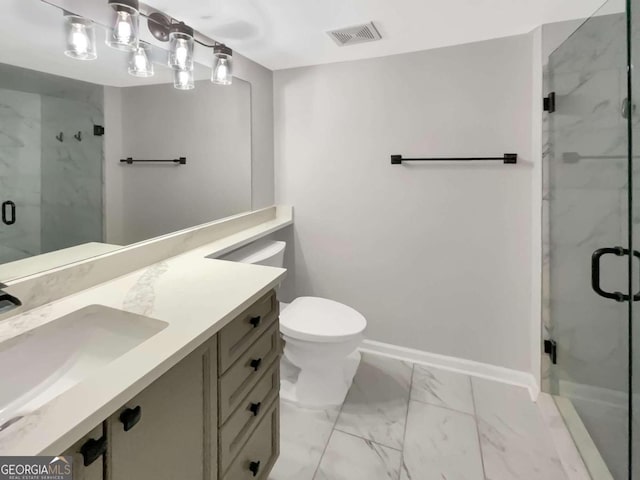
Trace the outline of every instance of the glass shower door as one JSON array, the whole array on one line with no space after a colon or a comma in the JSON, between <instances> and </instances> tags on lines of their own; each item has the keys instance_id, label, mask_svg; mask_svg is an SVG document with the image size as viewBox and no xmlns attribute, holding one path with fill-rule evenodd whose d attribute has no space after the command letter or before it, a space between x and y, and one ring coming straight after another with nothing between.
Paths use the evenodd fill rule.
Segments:
<instances>
[{"instance_id":1,"label":"glass shower door","mask_svg":"<svg viewBox=\"0 0 640 480\"><path fill-rule=\"evenodd\" d=\"M41 194L41 95L8 89L0 88L0 264L22 259L40 253Z\"/></svg>"},{"instance_id":2,"label":"glass shower door","mask_svg":"<svg viewBox=\"0 0 640 480\"><path fill-rule=\"evenodd\" d=\"M549 58L547 90L555 93L555 110L547 115L548 143L545 150L546 208L546 243L545 288L548 313L545 325L547 338L555 342L557 362L548 371L548 388L553 394L577 445L594 479L629 479L630 411L630 330L629 273L631 243L629 234L630 186L629 134L624 102L627 97L627 16L623 2L611 0L598 12L582 24Z\"/></svg>"}]
</instances>

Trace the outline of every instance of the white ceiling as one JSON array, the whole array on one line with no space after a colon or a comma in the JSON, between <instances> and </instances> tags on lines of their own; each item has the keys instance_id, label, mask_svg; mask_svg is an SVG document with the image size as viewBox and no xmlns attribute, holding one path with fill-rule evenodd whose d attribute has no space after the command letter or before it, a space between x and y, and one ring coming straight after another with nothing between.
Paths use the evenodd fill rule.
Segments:
<instances>
[{"instance_id":1,"label":"white ceiling","mask_svg":"<svg viewBox=\"0 0 640 480\"><path fill-rule=\"evenodd\" d=\"M604 0L145 0L152 6L188 23L207 36L226 43L239 53L271 69L278 69L383 56L471 42L528 32L540 24L585 17L593 13ZM126 72L127 55L104 46L104 31L98 29L98 60L90 62L77 61L64 56L63 16L60 10L39 0L3 0L3 44L0 50L0 62L106 85L123 86L171 82L171 71L160 61L156 66L156 76L150 79L141 79L129 76ZM384 38L378 42L339 48L325 31L367 22L372 19ZM97 19L108 13L107 0L49 0L71 11ZM196 79L208 78L210 53L206 50L202 64L196 70ZM158 47L167 48L151 37L142 21L141 33ZM608 0L618 10L625 7L623 0Z\"/></svg>"},{"instance_id":2,"label":"white ceiling","mask_svg":"<svg viewBox=\"0 0 640 480\"><path fill-rule=\"evenodd\" d=\"M230 46L247 57L273 70L302 66L383 56L441 47L525 33L542 24L590 16L605 0L145 0L152 6L184 21L203 33ZM326 31L368 22L373 20L383 37L383 41L340 48L326 35Z\"/></svg>"}]
</instances>

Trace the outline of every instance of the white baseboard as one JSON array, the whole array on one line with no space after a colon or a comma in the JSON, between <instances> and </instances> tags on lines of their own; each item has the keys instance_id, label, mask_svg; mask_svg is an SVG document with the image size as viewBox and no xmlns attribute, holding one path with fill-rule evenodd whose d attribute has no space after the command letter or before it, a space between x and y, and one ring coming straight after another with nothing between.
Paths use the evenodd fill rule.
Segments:
<instances>
[{"instance_id":1,"label":"white baseboard","mask_svg":"<svg viewBox=\"0 0 640 480\"><path fill-rule=\"evenodd\" d=\"M484 363L417 350L370 340L364 340L360 348L362 352L375 354L410 362L443 369L478 377L518 386L525 388L529 391L532 401L536 401L540 392L540 388L532 374Z\"/></svg>"}]
</instances>

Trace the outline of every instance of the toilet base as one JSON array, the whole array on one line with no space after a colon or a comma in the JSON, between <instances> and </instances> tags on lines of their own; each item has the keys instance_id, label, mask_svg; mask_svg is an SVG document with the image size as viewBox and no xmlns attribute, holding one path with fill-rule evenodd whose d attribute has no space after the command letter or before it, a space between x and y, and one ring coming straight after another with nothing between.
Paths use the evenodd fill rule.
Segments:
<instances>
[{"instance_id":1,"label":"toilet base","mask_svg":"<svg viewBox=\"0 0 640 480\"><path fill-rule=\"evenodd\" d=\"M284 355L281 361L281 381L280 396L282 400L307 408L320 409L342 405L351 386L361 358L361 353L357 350L346 357L340 364L333 366L325 365L320 369L313 369L307 368L303 370L293 365Z\"/></svg>"}]
</instances>

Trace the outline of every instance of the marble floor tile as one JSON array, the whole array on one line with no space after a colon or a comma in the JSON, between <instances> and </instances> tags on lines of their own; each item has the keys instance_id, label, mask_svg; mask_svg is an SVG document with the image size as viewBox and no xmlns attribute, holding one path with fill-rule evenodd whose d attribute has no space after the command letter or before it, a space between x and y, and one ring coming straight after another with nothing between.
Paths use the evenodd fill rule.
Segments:
<instances>
[{"instance_id":1,"label":"marble floor tile","mask_svg":"<svg viewBox=\"0 0 640 480\"><path fill-rule=\"evenodd\" d=\"M398 480L400 471L401 457L401 451L382 446L365 439L335 430L332 435L314 480Z\"/></svg>"},{"instance_id":2,"label":"marble floor tile","mask_svg":"<svg viewBox=\"0 0 640 480\"><path fill-rule=\"evenodd\" d=\"M338 407L326 410L307 410L286 402L281 402L281 441L280 456L269 476L269 480L312 480L332 432L339 411Z\"/></svg>"},{"instance_id":3,"label":"marble floor tile","mask_svg":"<svg viewBox=\"0 0 640 480\"><path fill-rule=\"evenodd\" d=\"M474 407L470 379L468 375L420 365L415 365L413 375L411 393L411 400L420 401L426 403L451 409L470 414L474 414Z\"/></svg>"},{"instance_id":4,"label":"marble floor tile","mask_svg":"<svg viewBox=\"0 0 640 480\"><path fill-rule=\"evenodd\" d=\"M486 477L487 480L566 480L567 478L544 421L535 403L532 402L527 391L523 388L473 377L472 386L475 400L480 440Z\"/></svg>"},{"instance_id":5,"label":"marble floor tile","mask_svg":"<svg viewBox=\"0 0 640 480\"><path fill-rule=\"evenodd\" d=\"M401 472L401 480L484 480L482 461L475 418L471 415L411 400L409 410L404 448L404 457ZM503 480L510 478L505 476Z\"/></svg>"},{"instance_id":6,"label":"marble floor tile","mask_svg":"<svg viewBox=\"0 0 640 480\"><path fill-rule=\"evenodd\" d=\"M387 447L398 449L402 449L404 431L409 399L412 370L412 364L398 360L375 355L364 354L352 386L348 394L337 422L336 429L367 439Z\"/></svg>"}]
</instances>

